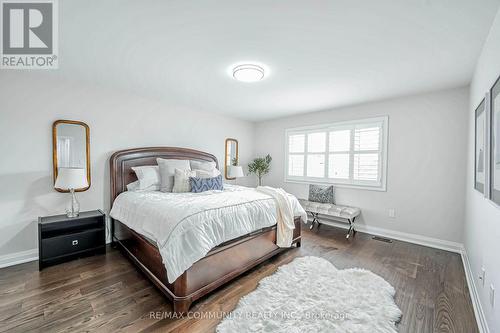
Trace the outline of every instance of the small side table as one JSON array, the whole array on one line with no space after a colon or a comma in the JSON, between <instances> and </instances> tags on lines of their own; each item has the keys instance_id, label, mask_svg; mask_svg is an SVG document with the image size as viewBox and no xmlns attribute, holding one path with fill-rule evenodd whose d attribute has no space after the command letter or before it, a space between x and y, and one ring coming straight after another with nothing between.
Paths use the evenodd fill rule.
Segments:
<instances>
[{"instance_id":1,"label":"small side table","mask_svg":"<svg viewBox=\"0 0 500 333\"><path fill-rule=\"evenodd\" d=\"M77 258L89 255L106 253L106 235L105 214L100 210L83 212L77 217L73 218L69 218L65 215L61 215L42 217L38 217L39 271L45 267Z\"/></svg>"}]
</instances>

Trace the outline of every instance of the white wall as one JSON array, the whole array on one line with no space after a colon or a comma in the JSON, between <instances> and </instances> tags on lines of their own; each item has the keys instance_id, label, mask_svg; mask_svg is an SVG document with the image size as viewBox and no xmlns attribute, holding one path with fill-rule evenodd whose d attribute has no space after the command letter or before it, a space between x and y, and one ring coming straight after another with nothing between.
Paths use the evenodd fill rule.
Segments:
<instances>
[{"instance_id":1,"label":"white wall","mask_svg":"<svg viewBox=\"0 0 500 333\"><path fill-rule=\"evenodd\" d=\"M257 155L271 154L273 158L272 172L263 180L266 185L280 186L299 197L306 198L308 189L307 185L284 182L284 132L286 128L378 116L389 115L388 175L386 192L341 188L336 188L336 199L338 203L362 207L362 217L359 223L370 228L380 228L453 242L461 242L464 211L464 181L467 140L468 92L466 87L439 92L402 98L326 111L312 113L263 122L257 124L255 150ZM396 219L387 218L389 208L395 208Z\"/></svg>"},{"instance_id":2,"label":"white wall","mask_svg":"<svg viewBox=\"0 0 500 333\"><path fill-rule=\"evenodd\" d=\"M465 245L479 298L491 332L500 332L500 262L499 258L500 248L500 208L495 206L473 188L474 152L474 111L477 106L500 74L500 12L498 12L478 62L470 88L470 105L468 114L469 124L467 170L466 195L466 216L464 232ZM489 299L489 284L494 284L497 293L495 308L491 307ZM483 265L486 270L485 286L483 287L478 278L480 270Z\"/></svg>"},{"instance_id":3,"label":"white wall","mask_svg":"<svg viewBox=\"0 0 500 333\"><path fill-rule=\"evenodd\" d=\"M216 155L222 166L224 162L224 141L226 137L238 138L241 163L245 165L253 155L253 124L227 117L188 110L100 87L62 81L42 72L2 71L0 75L0 148L2 155L0 159L0 213L0 265L4 256L37 248L37 234L36 221L38 216L63 213L68 196L55 191L52 186L52 145L51 130L52 122L58 119L70 119L84 121L90 126L92 187L87 191L78 195L82 210L100 209L109 210L109 157L115 150L145 146L175 146L192 148L210 152Z\"/></svg>"}]
</instances>

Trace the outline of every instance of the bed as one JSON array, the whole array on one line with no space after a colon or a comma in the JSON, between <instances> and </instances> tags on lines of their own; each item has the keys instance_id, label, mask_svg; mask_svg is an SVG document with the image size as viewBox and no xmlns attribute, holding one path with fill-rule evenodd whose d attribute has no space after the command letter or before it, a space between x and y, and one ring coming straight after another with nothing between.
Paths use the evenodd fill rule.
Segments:
<instances>
[{"instance_id":1,"label":"bed","mask_svg":"<svg viewBox=\"0 0 500 333\"><path fill-rule=\"evenodd\" d=\"M178 313L187 312L193 302L266 260L281 252L301 245L301 217L297 215L294 219L295 228L293 232L292 247L288 248L281 248L276 245L276 225L268 226L222 243L213 248L200 259L195 262L174 280L169 282L167 270L164 265L158 245L146 236L117 219L111 218L111 224L112 246L117 247L139 268L166 297L172 301L174 311ZM153 147L130 149L116 152L110 157L111 206L120 194L126 191L126 185L137 179L131 167L156 164L156 158L208 161L214 161L218 167L217 158L211 154L191 149L171 147Z\"/></svg>"}]
</instances>

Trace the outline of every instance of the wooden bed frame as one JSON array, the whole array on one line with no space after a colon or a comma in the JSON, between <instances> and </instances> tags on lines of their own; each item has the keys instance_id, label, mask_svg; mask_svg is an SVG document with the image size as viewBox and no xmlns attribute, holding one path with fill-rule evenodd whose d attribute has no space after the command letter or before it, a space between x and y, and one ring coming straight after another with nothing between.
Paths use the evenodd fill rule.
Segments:
<instances>
[{"instance_id":1,"label":"wooden bed frame","mask_svg":"<svg viewBox=\"0 0 500 333\"><path fill-rule=\"evenodd\" d=\"M122 251L173 303L174 312L183 313L189 310L191 303L262 262L287 249L277 247L276 242L276 226L263 229L224 243L211 250L207 255L194 264L172 283L168 283L166 270L162 262L162 258L156 245L117 220L111 219L112 245L119 247ZM190 149L169 147L152 147L123 150L115 153L110 158L111 189L110 187L111 205L119 194L126 190L126 185L137 179L131 167L146 165L156 165L156 158L181 159L207 161L215 161L218 168L218 162L216 157L208 153ZM301 218L296 216L293 243L300 248L301 236Z\"/></svg>"}]
</instances>

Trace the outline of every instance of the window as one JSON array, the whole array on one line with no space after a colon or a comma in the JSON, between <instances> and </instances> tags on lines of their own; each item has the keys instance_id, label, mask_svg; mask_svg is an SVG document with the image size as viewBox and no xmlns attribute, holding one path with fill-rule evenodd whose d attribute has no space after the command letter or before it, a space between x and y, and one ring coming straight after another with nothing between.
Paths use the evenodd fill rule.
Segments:
<instances>
[{"instance_id":1,"label":"window","mask_svg":"<svg viewBox=\"0 0 500 333\"><path fill-rule=\"evenodd\" d=\"M387 141L388 117L375 118L329 124L317 126L290 129L286 130L286 181L296 182L336 184L341 186L356 187L379 190L385 190L386 184L387 152L386 153Z\"/></svg>"},{"instance_id":2,"label":"window","mask_svg":"<svg viewBox=\"0 0 500 333\"><path fill-rule=\"evenodd\" d=\"M72 149L74 145L73 140L74 142L74 137L62 136L57 135L57 151L58 163L58 167L69 168L76 163L72 161L71 154Z\"/></svg>"}]
</instances>

